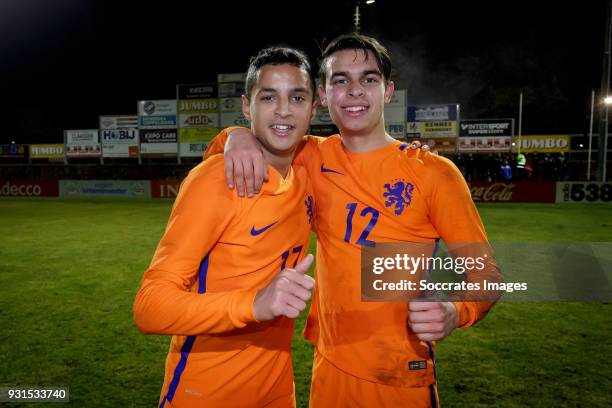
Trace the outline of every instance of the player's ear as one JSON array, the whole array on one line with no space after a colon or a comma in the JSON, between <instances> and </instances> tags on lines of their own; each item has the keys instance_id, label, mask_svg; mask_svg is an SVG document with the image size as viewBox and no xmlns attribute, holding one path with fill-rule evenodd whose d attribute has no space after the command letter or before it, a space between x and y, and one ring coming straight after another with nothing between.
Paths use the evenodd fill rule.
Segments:
<instances>
[{"instance_id":1,"label":"player's ear","mask_svg":"<svg viewBox=\"0 0 612 408\"><path fill-rule=\"evenodd\" d=\"M316 114L318 105L318 99L313 96L312 108L311 113L310 121L312 121L312 120Z\"/></svg>"},{"instance_id":2,"label":"player's ear","mask_svg":"<svg viewBox=\"0 0 612 408\"><path fill-rule=\"evenodd\" d=\"M244 95L241 96L242 104L242 110L243 114L248 121L252 121L251 116L250 105L250 101L248 96Z\"/></svg>"},{"instance_id":3,"label":"player's ear","mask_svg":"<svg viewBox=\"0 0 612 408\"><path fill-rule=\"evenodd\" d=\"M327 107L327 99L325 91L325 87L323 85L319 85L318 88L319 100L320 98L321 104L322 106Z\"/></svg>"},{"instance_id":4,"label":"player's ear","mask_svg":"<svg viewBox=\"0 0 612 408\"><path fill-rule=\"evenodd\" d=\"M392 81L387 81L386 88L385 86L384 101L385 103L389 103L391 101L394 91L394 82Z\"/></svg>"}]
</instances>

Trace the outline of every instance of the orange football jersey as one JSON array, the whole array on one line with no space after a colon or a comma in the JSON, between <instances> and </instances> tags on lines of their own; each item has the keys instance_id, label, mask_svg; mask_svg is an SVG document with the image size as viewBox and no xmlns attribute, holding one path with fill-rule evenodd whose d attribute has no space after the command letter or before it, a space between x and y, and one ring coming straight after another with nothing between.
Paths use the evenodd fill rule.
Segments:
<instances>
[{"instance_id":1,"label":"orange football jersey","mask_svg":"<svg viewBox=\"0 0 612 408\"><path fill-rule=\"evenodd\" d=\"M306 137L293 162L307 167L317 204L317 218L314 228L318 237L315 272L316 288L304 334L331 363L345 372L366 380L398 387L421 387L435 383L435 343L419 340L407 325L409 313L406 302L362 302L361 297L361 247L386 242L415 242L430 243L433 249L440 238L447 243L487 243L486 233L463 176L450 160L433 154L407 148L408 144L396 142L366 153L351 153L344 149L340 135L325 138ZM460 327L468 327L484 317L493 303L489 302L456 302ZM212 144L208 154L221 152L227 136L224 132ZM497 274L493 260L486 273Z\"/></svg>"},{"instance_id":2,"label":"orange football jersey","mask_svg":"<svg viewBox=\"0 0 612 408\"><path fill-rule=\"evenodd\" d=\"M166 363L165 376L160 398L160 407L221 406L225 407L260 406L293 396L293 372L290 354L293 320L283 317L265 322L257 322L253 316L252 305L257 291L268 283L285 267L293 266L306 255L314 213L314 204L305 168L294 166L284 180L273 168L269 168L270 180L253 199L241 198L227 188L223 168L223 156L215 156L195 167L183 182L171 213L167 227L148 269L144 274L134 307L136 324L142 332L173 335Z\"/></svg>"}]
</instances>

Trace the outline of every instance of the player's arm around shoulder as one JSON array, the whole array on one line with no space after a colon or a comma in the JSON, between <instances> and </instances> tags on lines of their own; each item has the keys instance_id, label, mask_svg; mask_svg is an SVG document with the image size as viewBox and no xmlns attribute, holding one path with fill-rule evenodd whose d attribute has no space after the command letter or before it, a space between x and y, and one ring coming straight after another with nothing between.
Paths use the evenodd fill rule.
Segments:
<instances>
[{"instance_id":1,"label":"player's arm around shoulder","mask_svg":"<svg viewBox=\"0 0 612 408\"><path fill-rule=\"evenodd\" d=\"M208 158L215 154L223 153L225 158L225 175L228 189L233 189L234 185L239 195L251 198L260 191L263 182L269 180L268 167L263 155L261 144L253 134L250 129L242 127L230 127L221 131L221 133L213 139L205 153L204 158ZM305 166L316 152L318 145L324 142L327 138L305 135L297 147L293 162L298 165Z\"/></svg>"}]
</instances>

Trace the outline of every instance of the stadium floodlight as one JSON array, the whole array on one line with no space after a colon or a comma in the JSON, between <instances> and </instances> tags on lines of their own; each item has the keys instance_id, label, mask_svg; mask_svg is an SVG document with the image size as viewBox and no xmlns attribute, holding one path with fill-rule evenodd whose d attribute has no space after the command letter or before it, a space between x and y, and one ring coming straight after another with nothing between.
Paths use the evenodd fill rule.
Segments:
<instances>
[{"instance_id":1,"label":"stadium floodlight","mask_svg":"<svg viewBox=\"0 0 612 408\"><path fill-rule=\"evenodd\" d=\"M367 0L366 3L366 4L370 5L368 4L371 4L375 3L375 0Z\"/></svg>"},{"instance_id":2,"label":"stadium floodlight","mask_svg":"<svg viewBox=\"0 0 612 408\"><path fill-rule=\"evenodd\" d=\"M607 162L607 156L606 152L608 151L607 145L608 137L608 113L610 105L612 105L612 96L608 95L603 100L603 120L600 121L600 128L599 163L600 161L599 167L600 181L605 182L607 177L606 178ZM612 7L608 6L610 7L610 12L612 15ZM608 82L609 80L609 74L608 76Z\"/></svg>"}]
</instances>

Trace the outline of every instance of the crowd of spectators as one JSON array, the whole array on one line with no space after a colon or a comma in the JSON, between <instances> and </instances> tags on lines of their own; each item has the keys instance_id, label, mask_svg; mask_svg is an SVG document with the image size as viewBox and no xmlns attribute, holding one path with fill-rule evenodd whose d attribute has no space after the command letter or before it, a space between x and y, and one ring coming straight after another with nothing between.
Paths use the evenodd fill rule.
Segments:
<instances>
[{"instance_id":1,"label":"crowd of spectators","mask_svg":"<svg viewBox=\"0 0 612 408\"><path fill-rule=\"evenodd\" d=\"M569 175L567 159L563 153L531 153L525 154L523 164L519 159L517 154L470 154L458 154L449 157L458 167L468 182L475 181L486 181L493 182L526 180L537 181L560 181L567 180Z\"/></svg>"}]
</instances>

